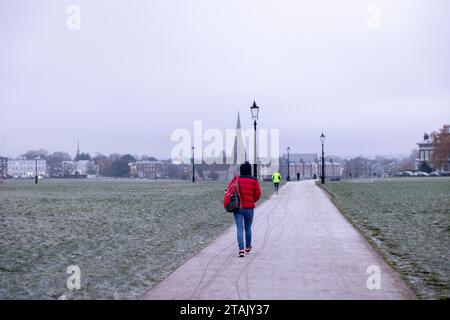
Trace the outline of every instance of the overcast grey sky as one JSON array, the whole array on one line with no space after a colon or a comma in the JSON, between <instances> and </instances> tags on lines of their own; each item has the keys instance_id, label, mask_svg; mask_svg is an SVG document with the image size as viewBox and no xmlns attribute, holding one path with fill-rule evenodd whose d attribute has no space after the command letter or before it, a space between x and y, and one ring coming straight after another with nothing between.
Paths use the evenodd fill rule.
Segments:
<instances>
[{"instance_id":1,"label":"overcast grey sky","mask_svg":"<svg viewBox=\"0 0 450 320\"><path fill-rule=\"evenodd\" d=\"M282 148L290 144L293 152L320 152L319 135L323 130L327 137L327 154L343 155L408 154L425 131L437 129L450 121L450 0L370 0L291 1L233 0L133 0L121 1L78 0L64 1L42 0L3 0L0 4L0 154L15 157L29 149L44 148L50 151L62 150L74 154L78 137L83 152L148 154L167 159L174 144L170 139L171 132L179 127L193 130L193 120L202 120L205 128L234 128L238 109L244 129L251 126L249 108L254 98L261 108L259 125L265 128L279 128ZM66 7L72 3L81 7L81 30L68 30ZM380 10L380 30L367 27L369 5L379 6Z\"/></svg>"}]
</instances>

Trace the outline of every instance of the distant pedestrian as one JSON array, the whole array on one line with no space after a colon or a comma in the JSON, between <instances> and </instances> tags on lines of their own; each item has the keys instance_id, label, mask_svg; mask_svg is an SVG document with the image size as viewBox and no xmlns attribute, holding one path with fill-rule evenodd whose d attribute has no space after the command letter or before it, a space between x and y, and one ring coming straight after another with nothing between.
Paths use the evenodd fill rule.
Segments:
<instances>
[{"instance_id":1,"label":"distant pedestrian","mask_svg":"<svg viewBox=\"0 0 450 320\"><path fill-rule=\"evenodd\" d=\"M300 181L300 173L297 173L297 181Z\"/></svg>"},{"instance_id":2,"label":"distant pedestrian","mask_svg":"<svg viewBox=\"0 0 450 320\"><path fill-rule=\"evenodd\" d=\"M228 189L236 180L239 188L240 202L241 206L237 212L233 212L237 230L237 239L239 250L239 257L244 257L246 253L250 253L252 246L251 242L252 238L251 228L254 214L255 203L260 199L261 193L260 186L257 179L251 176L251 166L249 162L246 162L240 166L240 176L232 179L228 186ZM244 229L245 231L245 244L244 241Z\"/></svg>"},{"instance_id":3,"label":"distant pedestrian","mask_svg":"<svg viewBox=\"0 0 450 320\"><path fill-rule=\"evenodd\" d=\"M274 189L276 193L277 194L278 194L279 186L281 178L281 174L277 171L275 171L272 175L272 180L274 184Z\"/></svg>"}]
</instances>

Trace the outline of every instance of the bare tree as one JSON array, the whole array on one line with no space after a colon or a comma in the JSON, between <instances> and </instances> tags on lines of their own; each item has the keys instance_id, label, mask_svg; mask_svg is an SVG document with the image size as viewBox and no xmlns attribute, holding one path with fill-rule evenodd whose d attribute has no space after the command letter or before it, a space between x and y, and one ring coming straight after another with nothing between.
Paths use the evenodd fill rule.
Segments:
<instances>
[{"instance_id":1,"label":"bare tree","mask_svg":"<svg viewBox=\"0 0 450 320\"><path fill-rule=\"evenodd\" d=\"M68 153L64 152L56 151L47 156L47 164L50 165L61 164L62 161L66 161L71 160L71 156Z\"/></svg>"},{"instance_id":2,"label":"bare tree","mask_svg":"<svg viewBox=\"0 0 450 320\"><path fill-rule=\"evenodd\" d=\"M441 129L436 132L432 132L433 146L433 151L431 155L431 160L435 168L440 170L449 171L450 153L450 125L444 125Z\"/></svg>"},{"instance_id":3,"label":"bare tree","mask_svg":"<svg viewBox=\"0 0 450 320\"><path fill-rule=\"evenodd\" d=\"M30 150L25 153L21 155L21 157L25 157L26 159L31 160L38 156L43 159L46 159L48 155L48 151L44 149L40 149L36 150Z\"/></svg>"}]
</instances>

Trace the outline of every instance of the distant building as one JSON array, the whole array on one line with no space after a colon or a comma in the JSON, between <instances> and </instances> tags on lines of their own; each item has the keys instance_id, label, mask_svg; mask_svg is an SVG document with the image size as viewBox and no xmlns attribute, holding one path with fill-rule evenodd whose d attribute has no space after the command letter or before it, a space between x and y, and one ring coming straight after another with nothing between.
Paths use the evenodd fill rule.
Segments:
<instances>
[{"instance_id":1,"label":"distant building","mask_svg":"<svg viewBox=\"0 0 450 320\"><path fill-rule=\"evenodd\" d=\"M322 174L322 167L321 158L318 158L316 153L307 153L303 154L289 154L289 172L291 180L295 180L298 173L300 175L300 179L308 179L319 178ZM342 167L341 163L329 159L325 161L325 176L328 178L334 177L333 178L341 177L342 173ZM287 154L284 154L280 161L281 161L282 175L285 179L287 176L287 167L288 159Z\"/></svg>"},{"instance_id":2,"label":"distant building","mask_svg":"<svg viewBox=\"0 0 450 320\"><path fill-rule=\"evenodd\" d=\"M6 178L8 173L7 169L8 167L8 159L5 157L0 157L0 178Z\"/></svg>"},{"instance_id":3,"label":"distant building","mask_svg":"<svg viewBox=\"0 0 450 320\"><path fill-rule=\"evenodd\" d=\"M337 178L341 177L342 173L342 168L341 163L333 161L332 159L327 160L329 161L325 160L324 166L325 170L325 177L330 178ZM322 175L322 166L321 162L322 160L320 157L317 162L318 175L316 176L321 177Z\"/></svg>"},{"instance_id":4,"label":"distant building","mask_svg":"<svg viewBox=\"0 0 450 320\"><path fill-rule=\"evenodd\" d=\"M94 163L94 161L88 160L81 160L77 161L62 161L62 171L64 177L78 177L99 176L99 166Z\"/></svg>"},{"instance_id":5,"label":"distant building","mask_svg":"<svg viewBox=\"0 0 450 320\"><path fill-rule=\"evenodd\" d=\"M7 168L8 176L16 178L31 178L35 177L36 173L36 167L38 176L43 177L46 175L46 159L38 159L30 160L24 159L20 159L14 160L8 159Z\"/></svg>"},{"instance_id":6,"label":"distant building","mask_svg":"<svg viewBox=\"0 0 450 320\"><path fill-rule=\"evenodd\" d=\"M166 178L168 174L167 170L167 166L161 161L157 161L146 160L142 161L138 161L130 164L130 176L134 177L155 179Z\"/></svg>"},{"instance_id":7,"label":"distant building","mask_svg":"<svg viewBox=\"0 0 450 320\"><path fill-rule=\"evenodd\" d=\"M431 160L431 156L433 151L433 143L432 139L429 134L425 133L424 134L423 140L417 143L418 147L419 145L418 157L415 162L415 167L417 171L420 168L421 164L425 162L427 164L434 170L435 169L435 165L434 164Z\"/></svg>"},{"instance_id":8,"label":"distant building","mask_svg":"<svg viewBox=\"0 0 450 320\"><path fill-rule=\"evenodd\" d=\"M317 162L318 160L316 153L306 153L302 154L289 154L289 173L292 180L296 179L297 173L300 173L300 179L310 179L318 176ZM282 167L282 175L285 179L287 176L287 167L288 159L287 154L284 154L281 161Z\"/></svg>"}]
</instances>

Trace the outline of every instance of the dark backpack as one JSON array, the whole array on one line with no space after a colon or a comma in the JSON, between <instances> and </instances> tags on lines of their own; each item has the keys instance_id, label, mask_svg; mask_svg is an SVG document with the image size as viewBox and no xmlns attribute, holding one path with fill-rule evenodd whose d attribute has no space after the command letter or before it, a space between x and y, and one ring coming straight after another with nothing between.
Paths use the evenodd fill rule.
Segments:
<instances>
[{"instance_id":1,"label":"dark backpack","mask_svg":"<svg viewBox=\"0 0 450 320\"><path fill-rule=\"evenodd\" d=\"M232 213L237 212L240 208L240 198L239 187L238 183L239 179L238 177L235 177L225 193L224 198L223 204L226 211Z\"/></svg>"}]
</instances>

